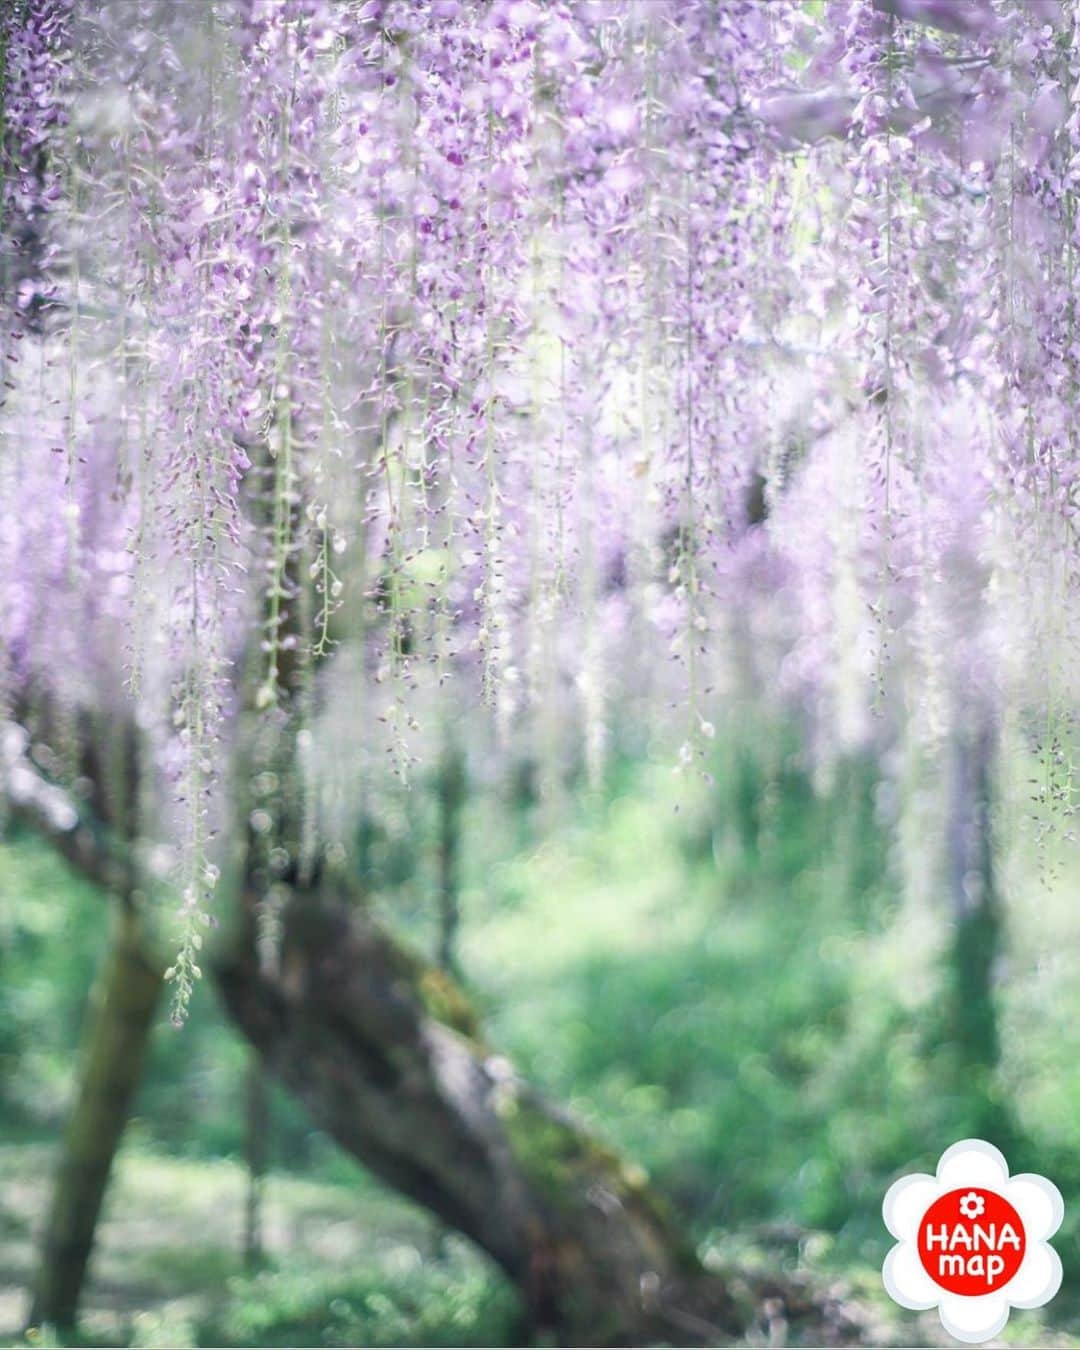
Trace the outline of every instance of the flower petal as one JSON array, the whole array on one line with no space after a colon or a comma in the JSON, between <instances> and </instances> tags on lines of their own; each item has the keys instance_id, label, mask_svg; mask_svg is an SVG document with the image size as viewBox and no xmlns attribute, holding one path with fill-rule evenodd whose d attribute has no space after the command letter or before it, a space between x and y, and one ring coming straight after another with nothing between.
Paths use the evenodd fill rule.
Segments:
<instances>
[{"instance_id":1,"label":"flower petal","mask_svg":"<svg viewBox=\"0 0 1080 1350\"><path fill-rule=\"evenodd\" d=\"M1002 1292L996 1292L978 1297L949 1294L942 1295L939 1312L942 1324L950 1334L960 1340L971 1343L983 1342L996 1335L1007 1323L1010 1309L1008 1300Z\"/></svg>"},{"instance_id":2,"label":"flower petal","mask_svg":"<svg viewBox=\"0 0 1080 1350\"><path fill-rule=\"evenodd\" d=\"M1011 1305L1020 1308L1037 1308L1048 1302L1057 1292L1062 1280L1062 1267L1060 1259L1055 1250L1046 1243L1039 1242L1028 1246L1019 1270L1003 1289Z\"/></svg>"},{"instance_id":3,"label":"flower petal","mask_svg":"<svg viewBox=\"0 0 1080 1350\"><path fill-rule=\"evenodd\" d=\"M1053 1235L1061 1224L1064 1210L1063 1199L1057 1187L1046 1178L1036 1174L1021 1174L1012 1178L1003 1190L1004 1197L1017 1209L1024 1224L1028 1242L1041 1242Z\"/></svg>"},{"instance_id":4,"label":"flower petal","mask_svg":"<svg viewBox=\"0 0 1080 1350\"><path fill-rule=\"evenodd\" d=\"M992 1145L980 1139L967 1139L954 1144L942 1154L937 1170L938 1181L943 1191L974 1187L1001 1191L1009 1176L1006 1160L1000 1151Z\"/></svg>"},{"instance_id":5,"label":"flower petal","mask_svg":"<svg viewBox=\"0 0 1080 1350\"><path fill-rule=\"evenodd\" d=\"M930 1277L923 1266L916 1249L911 1243L903 1242L896 1245L887 1256L883 1269L883 1280L890 1297L901 1306L915 1310L922 1310L935 1306L941 1297L941 1290Z\"/></svg>"},{"instance_id":6,"label":"flower petal","mask_svg":"<svg viewBox=\"0 0 1080 1350\"><path fill-rule=\"evenodd\" d=\"M893 1236L902 1241L915 1239L919 1223L924 1213L940 1191L939 1183L930 1174L909 1174L899 1179L887 1191L883 1204L883 1216L886 1226Z\"/></svg>"}]
</instances>

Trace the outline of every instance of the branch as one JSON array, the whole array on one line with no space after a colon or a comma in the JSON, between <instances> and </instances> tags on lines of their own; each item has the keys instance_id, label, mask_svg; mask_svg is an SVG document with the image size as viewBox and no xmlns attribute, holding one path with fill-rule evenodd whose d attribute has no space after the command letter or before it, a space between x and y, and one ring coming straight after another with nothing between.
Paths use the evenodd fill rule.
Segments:
<instances>
[{"instance_id":1,"label":"branch","mask_svg":"<svg viewBox=\"0 0 1080 1350\"><path fill-rule=\"evenodd\" d=\"M73 794L52 781L35 762L30 735L16 722L0 721L0 791L11 818L26 825L47 840L82 874L118 896L128 897L136 886L140 870L131 849L81 806Z\"/></svg>"},{"instance_id":2,"label":"branch","mask_svg":"<svg viewBox=\"0 0 1080 1350\"><path fill-rule=\"evenodd\" d=\"M972 0L966 6L954 0L874 0L873 7L880 12L890 16L963 37L975 37L997 32L1001 25L986 0Z\"/></svg>"}]
</instances>

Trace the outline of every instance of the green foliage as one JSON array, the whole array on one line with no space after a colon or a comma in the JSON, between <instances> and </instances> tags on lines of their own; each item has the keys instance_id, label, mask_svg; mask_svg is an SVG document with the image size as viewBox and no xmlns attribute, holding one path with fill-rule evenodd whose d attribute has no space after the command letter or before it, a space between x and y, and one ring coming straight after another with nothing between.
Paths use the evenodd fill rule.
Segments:
<instances>
[{"instance_id":1,"label":"green foliage","mask_svg":"<svg viewBox=\"0 0 1080 1350\"><path fill-rule=\"evenodd\" d=\"M986 1118L985 1084L957 1072L954 1045L940 1039L938 1006L948 978L947 904L927 914L902 902L878 807L879 787L867 764L841 765L830 783L813 785L790 738L754 726L721 729L713 786L673 779L668 771L638 767L607 800L593 803L559 838L472 877L463 963L487 998L489 1035L557 1098L570 1101L594 1128L639 1160L695 1223L706 1246L722 1233L780 1222L830 1233L830 1256L841 1269L882 1259L888 1242L880 1221L881 1196L896 1174L913 1167L932 1168L944 1146L975 1131ZM1063 1129L1075 1133L1064 1107L1030 1126L1038 1143L1026 1165L1047 1168ZM1028 1051L1013 1041L1006 1054L1025 1061ZM1077 1166L1071 1161L1055 1175L1066 1184ZM1010 990L1001 988L1002 1011L1010 1007ZM1078 1082L1057 1056L1062 1077Z\"/></svg>"},{"instance_id":2,"label":"green foliage","mask_svg":"<svg viewBox=\"0 0 1080 1350\"><path fill-rule=\"evenodd\" d=\"M77 1045L88 992L104 948L107 931L100 895L91 885L73 876L59 858L36 839L13 834L0 848L0 1106L6 1131L30 1130L55 1121L63 1108L71 1075L72 1047Z\"/></svg>"},{"instance_id":3,"label":"green foliage","mask_svg":"<svg viewBox=\"0 0 1080 1350\"><path fill-rule=\"evenodd\" d=\"M901 899L897 856L887 850L881 788L867 764L839 765L830 781L812 783L788 735L752 724L718 729L712 784L636 760L615 762L604 791L582 796L569 823L539 830L533 799L498 800L498 784L463 805L460 957L469 1003L482 1014L484 1042L513 1056L523 1071L649 1172L692 1222L691 1237L710 1258L776 1262L775 1233L787 1234L785 1261L825 1265L875 1290L887 1239L880 1221L881 1195L899 1171L932 1167L943 1146L979 1129L992 1093L1014 1124L1009 1161L1053 1176L1067 1197L1080 1189L1080 1089L1071 1030L1080 1011L1075 868L1051 891L1035 881L1039 859L1020 850L1002 861L1007 966L996 987L1000 1060L986 1083L962 1072L944 1011L954 939L944 896ZM517 1334L512 1297L486 1261L374 1185L279 1093L272 1094L269 1265L254 1276L242 1270L243 1169L235 1162L243 1148L243 1087L248 1054L205 989L181 1033L161 1021L98 1264L106 1288L128 1291L120 1321L86 1323L80 1334L107 1344L502 1344ZM70 1087L83 1007L106 929L101 898L36 841L17 836L0 846L0 1092L6 1148L0 1138L0 1259L16 1288L27 1276L48 1166L42 1152L17 1153L11 1139L56 1136ZM439 822L429 787L382 803L365 862L379 908L418 950L433 951L437 923L432 860ZM1058 1245L1068 1277L1080 1268L1080 1215L1069 1205ZM468 1011L455 986L438 976L425 992L436 1011ZM115 1224L144 1214L163 1216L121 1241ZM573 1163L545 1146L543 1162Z\"/></svg>"},{"instance_id":4,"label":"green foliage","mask_svg":"<svg viewBox=\"0 0 1080 1350\"><path fill-rule=\"evenodd\" d=\"M326 1267L297 1274L289 1266L262 1272L254 1278L236 1277L229 1283L229 1302L222 1315L199 1326L198 1345L323 1346L468 1346L512 1343L518 1312L509 1289L491 1273L477 1268L477 1263L452 1259L424 1263L415 1251L395 1274L374 1268L351 1272Z\"/></svg>"},{"instance_id":5,"label":"green foliage","mask_svg":"<svg viewBox=\"0 0 1080 1350\"><path fill-rule=\"evenodd\" d=\"M0 1097L4 1137L46 1131L53 1137L62 1125L74 1080L88 996L101 962L109 930L108 899L77 875L37 837L15 833L0 842ZM143 1140L175 1152L208 1157L239 1154L243 1147L243 1083L249 1052L245 1044L227 1029L213 993L207 988L194 1000L184 1030L177 1032L163 1014L137 1100L135 1131ZM276 1160L303 1163L328 1152L328 1142L310 1128L301 1110L281 1092L272 1093Z\"/></svg>"}]
</instances>

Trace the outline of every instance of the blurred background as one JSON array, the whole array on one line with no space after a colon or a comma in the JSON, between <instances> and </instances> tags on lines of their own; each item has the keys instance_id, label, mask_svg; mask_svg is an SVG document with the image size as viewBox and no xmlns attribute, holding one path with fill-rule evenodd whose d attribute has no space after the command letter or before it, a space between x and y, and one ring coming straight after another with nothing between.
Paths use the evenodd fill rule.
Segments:
<instances>
[{"instance_id":1,"label":"blurred background","mask_svg":"<svg viewBox=\"0 0 1080 1350\"><path fill-rule=\"evenodd\" d=\"M366 809L357 846L370 903L416 949L454 964L485 1019L491 1043L514 1057L523 1071L641 1164L687 1216L706 1260L809 1270L870 1310L874 1338L899 1343L947 1341L934 1316L901 1313L880 1292L880 1264L889 1245L879 1211L887 1184L903 1170L931 1169L948 1143L978 1133L1003 1146L1013 1170L1041 1170L1066 1196L1066 1222L1057 1239L1067 1285L1048 1309L1014 1314L1005 1334L1010 1344L1080 1344L1079 1266L1080 1076L1071 1031L1080 1010L1076 853L1050 858L1029 829L998 864L1004 921L992 936L993 1004L964 1029L965 973L948 906L937 898L914 793L857 758L840 763L826 783L810 781L793 731L745 710L717 731L708 779L683 777L645 753L614 759L601 786L568 783L556 819L538 799L528 761L494 767L460 755L423 768L409 790L390 783ZM480 1252L371 1180L254 1068L250 1051L224 1020L212 989L200 988L183 1030L161 1019L98 1233L79 1333L86 1343L109 1345L502 1344L519 1336L514 1293ZM81 1024L107 938L107 900L34 837L10 831L0 854L0 1337L20 1345L54 1160L77 1070ZM1016 750L1001 811L1023 810L1029 768Z\"/></svg>"}]
</instances>

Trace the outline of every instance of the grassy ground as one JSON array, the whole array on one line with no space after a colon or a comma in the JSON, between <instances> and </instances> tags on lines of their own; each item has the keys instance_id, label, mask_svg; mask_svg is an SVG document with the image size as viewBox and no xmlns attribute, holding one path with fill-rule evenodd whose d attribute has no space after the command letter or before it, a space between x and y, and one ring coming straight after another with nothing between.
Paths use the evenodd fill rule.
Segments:
<instances>
[{"instance_id":1,"label":"grassy ground","mask_svg":"<svg viewBox=\"0 0 1080 1350\"><path fill-rule=\"evenodd\" d=\"M245 1173L235 1162L181 1161L127 1148L121 1157L84 1302L79 1344L98 1346L471 1346L516 1344L519 1340L516 1301L497 1272L471 1245L440 1230L427 1216L357 1175L353 1184L323 1183L277 1175L268 1180L264 1211L265 1263L257 1273L245 1272L241 1255ZM841 1284L830 1267L826 1235L769 1230L756 1235L738 1234L713 1244L706 1256L716 1265L800 1269L859 1307L872 1343L884 1345L952 1345L932 1315L902 1314L884 1298L876 1268L847 1267ZM38 1332L21 1335L27 1311L26 1289L34 1262L33 1232L39 1220L51 1152L38 1144L0 1147L0 1345L40 1347L52 1343ZM1062 1332L1062 1308L1044 1321L1035 1313L1016 1313L998 1345L1080 1347L1080 1338Z\"/></svg>"},{"instance_id":2,"label":"grassy ground","mask_svg":"<svg viewBox=\"0 0 1080 1350\"><path fill-rule=\"evenodd\" d=\"M272 1175L266 1186L264 1213L265 1264L256 1274L245 1272L241 1253L246 1174L235 1162L174 1160L127 1148L122 1155L99 1236L79 1334L86 1344L148 1346L221 1345L472 1345L512 1341L517 1310L512 1295L490 1264L470 1245L439 1230L428 1216L359 1178L351 1187ZM32 1235L40 1216L51 1151L36 1144L0 1148L0 1342L20 1345L34 1256Z\"/></svg>"}]
</instances>

